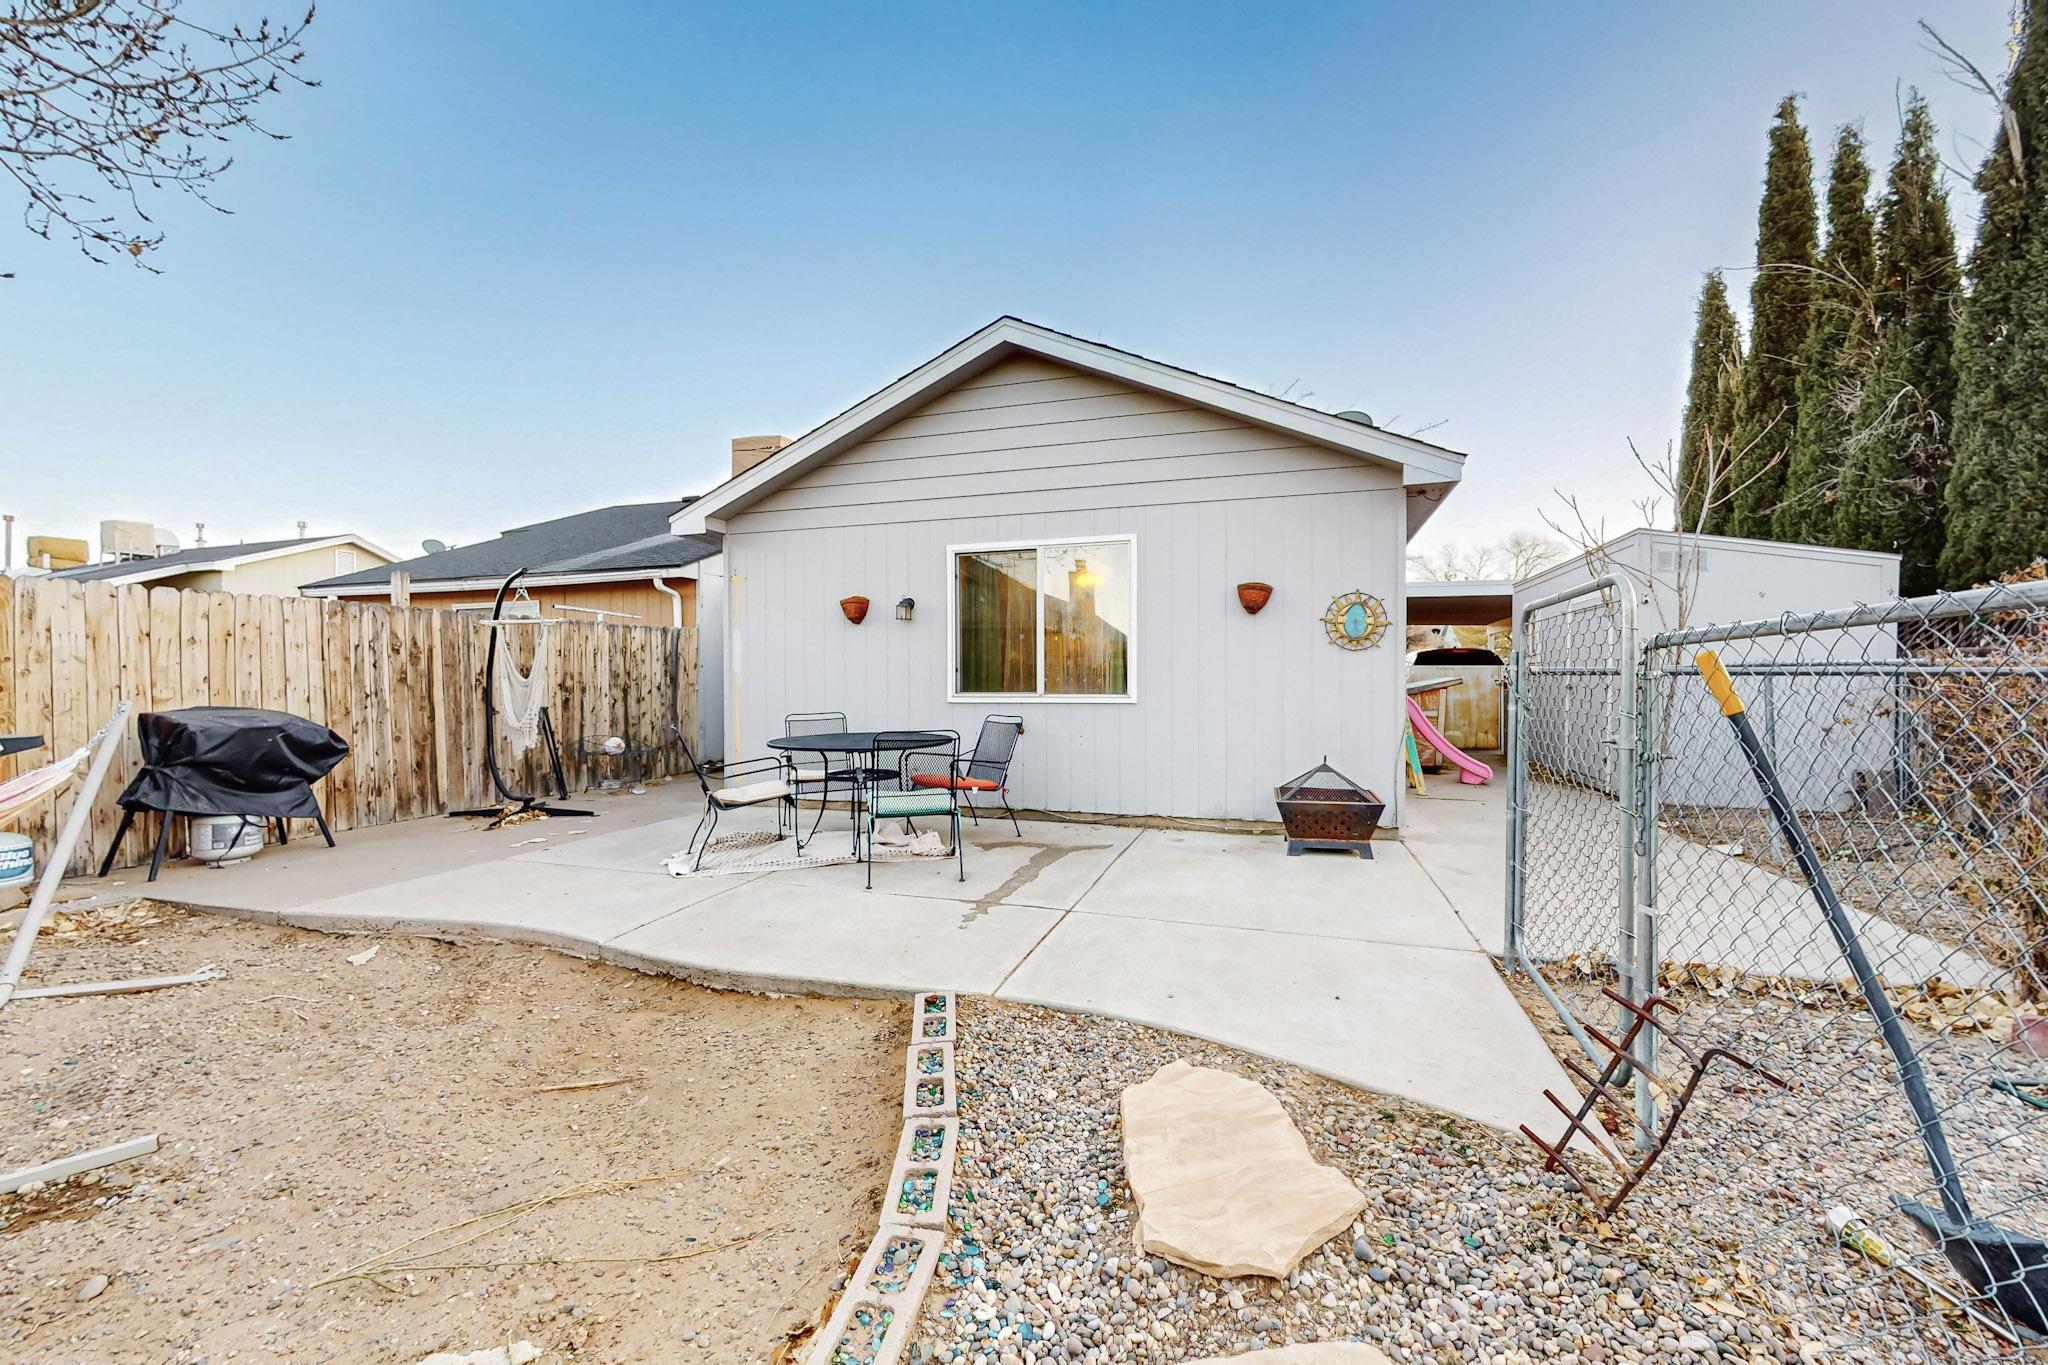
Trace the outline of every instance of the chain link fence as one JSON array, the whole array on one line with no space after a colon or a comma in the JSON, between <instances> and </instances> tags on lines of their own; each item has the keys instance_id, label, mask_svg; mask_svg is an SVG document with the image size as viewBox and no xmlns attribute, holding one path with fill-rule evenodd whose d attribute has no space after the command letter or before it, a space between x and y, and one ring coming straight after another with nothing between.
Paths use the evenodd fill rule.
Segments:
<instances>
[{"instance_id":1,"label":"chain link fence","mask_svg":"<svg viewBox=\"0 0 2048 1365\"><path fill-rule=\"evenodd\" d=\"M1603 986L1640 1001L1654 988L1681 1008L1677 1028L1696 1047L1725 1046L1788 1082L1783 1091L1738 1073L1710 1078L1649 1181L1680 1201L1694 1231L1734 1242L1763 1294L1812 1310L1833 1349L1868 1361L1979 1360L2026 1345L2046 1353L2048 1249L2039 1282L1967 1249L1953 1233L1963 1217L1998 1258L2048 1238L2048 1021L2048 919L2048 583L2037 582L1771 621L1635 636L1624 585L1612 580L1526 609L1511 667L1509 963L1526 969L1578 1039L1616 1014ZM1759 768L1695 665L1702 649L1719 654L1745 707L1748 726L1841 906L1834 918L1813 892L1759 785ZM1639 1146L1686 1077L1675 1056L1637 1051L1634 1123L1614 1130ZM1840 1244L1841 1210L1888 1245L1892 1264ZM1856 981L1845 949L1853 938L1882 984L1874 1001ZM1947 1256L1904 1204L1948 1214ZM1881 1024L1891 1006L1914 1059L1903 1070ZM1927 1104L1913 1108L1909 1070L1918 1064Z\"/></svg>"}]
</instances>

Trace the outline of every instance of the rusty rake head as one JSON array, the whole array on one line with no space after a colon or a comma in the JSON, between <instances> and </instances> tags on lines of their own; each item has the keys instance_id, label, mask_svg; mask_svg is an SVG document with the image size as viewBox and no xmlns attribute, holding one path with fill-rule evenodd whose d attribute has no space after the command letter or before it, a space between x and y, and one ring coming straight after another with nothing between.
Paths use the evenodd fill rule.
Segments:
<instances>
[{"instance_id":1,"label":"rusty rake head","mask_svg":"<svg viewBox=\"0 0 2048 1365\"><path fill-rule=\"evenodd\" d=\"M1611 1217L1665 1150L1707 1071L1717 1061L1726 1061L1754 1073L1778 1088L1788 1088L1784 1080L1733 1051L1715 1045L1696 1051L1674 1028L1680 1007L1661 995L1649 995L1639 1004L1606 987L1602 993L1622 1010L1628 1024L1617 1041L1592 1025L1585 1026L1587 1035L1609 1055L1597 1076L1570 1056L1560 1061L1587 1090L1574 1107L1547 1089L1544 1097L1568 1119L1565 1133L1552 1145L1525 1124L1520 1130L1546 1155L1546 1170L1562 1170L1579 1190L1598 1205L1602 1218ZM1659 1131L1642 1134L1642 1155L1633 1164L1622 1159L1610 1148L1608 1122L1588 1121L1599 1109L1612 1115L1615 1129L1633 1114L1633 1104L1623 1087L1636 1075L1666 1095L1677 1094ZM1652 1030L1659 1049L1668 1046L1687 1063L1688 1072L1681 1086L1650 1068L1636 1054L1644 1029ZM1606 1195L1576 1166L1568 1149L1581 1137L1614 1168L1618 1183Z\"/></svg>"}]
</instances>

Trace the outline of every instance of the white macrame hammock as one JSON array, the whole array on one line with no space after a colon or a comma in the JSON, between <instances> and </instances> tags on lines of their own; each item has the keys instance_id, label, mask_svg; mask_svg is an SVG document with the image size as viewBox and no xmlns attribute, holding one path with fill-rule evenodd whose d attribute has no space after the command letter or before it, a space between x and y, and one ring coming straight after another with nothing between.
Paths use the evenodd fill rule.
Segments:
<instances>
[{"instance_id":1,"label":"white macrame hammock","mask_svg":"<svg viewBox=\"0 0 2048 1365\"><path fill-rule=\"evenodd\" d=\"M51 795L67 783L91 752L92 741L69 755L47 765L0 783L0 824L9 823L45 797Z\"/></svg>"},{"instance_id":2,"label":"white macrame hammock","mask_svg":"<svg viewBox=\"0 0 2048 1365\"><path fill-rule=\"evenodd\" d=\"M513 660L505 629L495 632L497 707L500 721L515 756L524 754L537 743L545 682L545 648L536 647L530 671L521 675Z\"/></svg>"}]
</instances>

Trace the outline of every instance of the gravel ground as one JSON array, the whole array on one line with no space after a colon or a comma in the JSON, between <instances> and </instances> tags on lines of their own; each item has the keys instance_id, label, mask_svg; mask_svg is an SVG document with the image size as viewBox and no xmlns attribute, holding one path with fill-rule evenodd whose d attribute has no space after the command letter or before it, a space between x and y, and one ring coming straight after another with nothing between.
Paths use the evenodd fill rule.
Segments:
<instances>
[{"instance_id":1,"label":"gravel ground","mask_svg":"<svg viewBox=\"0 0 2048 1365\"><path fill-rule=\"evenodd\" d=\"M1667 984L1664 992L1681 1006L1688 1041L1725 1045L1782 1075L1791 1085L1783 1091L1718 1072L1689 1112L1671 1149L1623 1211L1624 1218L1679 1221L1775 1269L1768 1278L1815 1307L1832 1343L1877 1360L1982 1360L1996 1345L1963 1316L1858 1259L1846 1260L1817 1229L1831 1208L1847 1205L1920 1272L1949 1289L1963 1286L1892 1201L1940 1202L1896 1072L1861 999L1838 989L1755 982L1756 989L1709 992ZM2048 1237L2048 1115L1988 1087L1990 1079L2048 1076L2048 1063L2010 1053L1992 1034L1927 1029L1909 1020L1903 1025L1916 1048L1975 1214L2018 1234ZM1558 1056L1582 1056L1527 978L1514 977L1509 985ZM1594 981L1566 978L1557 982L1584 1018L1606 1021L1614 1006L1598 1000Z\"/></svg>"},{"instance_id":2,"label":"gravel ground","mask_svg":"<svg viewBox=\"0 0 2048 1365\"><path fill-rule=\"evenodd\" d=\"M1742 1241L1758 1205L1748 1198L1702 1199L1733 1181L1761 1199L1813 1200L1828 1153L1729 1123L1688 1130L1694 1161L1669 1161L1611 1225L1599 1223L1523 1140L1393 1099L1351 1089L1290 1066L1140 1026L982 1000L964 1000L960 1052L962 1143L947 1258L921 1315L914 1359L1010 1365L1074 1360L1168 1362L1310 1340L1367 1340L1398 1361L1521 1362L1915 1360L1896 1290L1838 1250L1815 1220L1746 1253ZM1289 1280L1211 1279L1136 1250L1116 1112L1119 1093L1179 1057L1255 1079L1280 1099L1320 1160L1349 1174L1370 1202L1353 1227L1312 1254ZM1990 1343L1965 1334L1950 1359L1984 1359Z\"/></svg>"}]
</instances>

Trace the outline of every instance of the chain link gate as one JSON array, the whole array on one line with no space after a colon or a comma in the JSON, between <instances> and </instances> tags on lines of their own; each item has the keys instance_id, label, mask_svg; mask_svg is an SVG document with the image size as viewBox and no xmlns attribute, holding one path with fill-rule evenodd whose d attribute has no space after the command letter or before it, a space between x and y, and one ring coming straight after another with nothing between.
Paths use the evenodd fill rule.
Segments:
<instances>
[{"instance_id":1,"label":"chain link gate","mask_svg":"<svg viewBox=\"0 0 2048 1365\"><path fill-rule=\"evenodd\" d=\"M1969 1214L2015 1249L2048 1237L2048 869L2048 581L1637 637L1630 611L1641 588L1613 574L1522 609L1509 666L1507 965L1525 971L1590 1056L1586 1027L1604 1028L1615 1007L1600 994L1609 985L1635 1002L1660 991L1683 1005L1685 1032L1699 1044L1731 1047L1793 1082L1790 1093L1719 1079L1653 1174L1646 1220L1665 1197L1677 1201L1692 1232L1722 1237L1758 1267L1766 1296L1825 1310L1828 1344L1866 1360L1974 1360L2012 1349L2048 1321L2048 1284L2011 1269L1975 1278L1907 1209L1967 1198ZM1705 647L1723 658L1767 762L1889 1004L1902 1016L1927 1103L1916 1114L1867 995L1849 978L1842 945L1765 806L1751 759L1700 678L1694 658ZM1638 1136L1653 1130L1660 1099L1643 1052L1634 1091ZM1843 1249L1843 1222L1881 1238L1882 1258ZM1942 1180L1929 1129L1953 1152L1953 1179Z\"/></svg>"}]
</instances>

